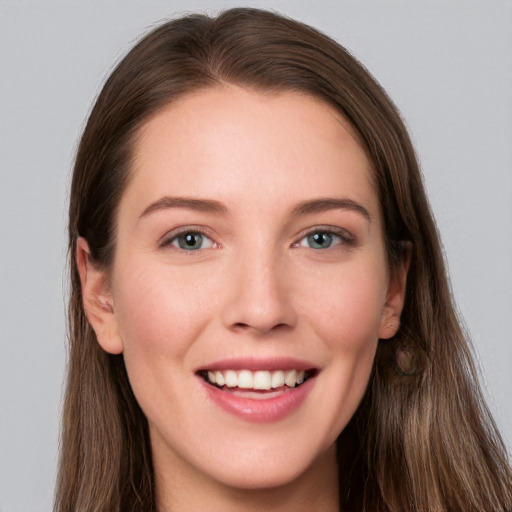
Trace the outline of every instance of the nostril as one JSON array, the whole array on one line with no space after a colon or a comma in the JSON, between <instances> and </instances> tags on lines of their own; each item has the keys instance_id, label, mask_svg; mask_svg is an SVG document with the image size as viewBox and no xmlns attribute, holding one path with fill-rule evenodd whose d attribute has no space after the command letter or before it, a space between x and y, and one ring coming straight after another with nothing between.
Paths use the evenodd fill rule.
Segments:
<instances>
[{"instance_id":1,"label":"nostril","mask_svg":"<svg viewBox=\"0 0 512 512\"><path fill-rule=\"evenodd\" d=\"M233 329L242 331L245 330L252 330L270 332L283 331L291 327L288 324L284 323L279 323L269 328L255 327L252 326L247 323L242 322L238 322L232 325Z\"/></svg>"}]
</instances>

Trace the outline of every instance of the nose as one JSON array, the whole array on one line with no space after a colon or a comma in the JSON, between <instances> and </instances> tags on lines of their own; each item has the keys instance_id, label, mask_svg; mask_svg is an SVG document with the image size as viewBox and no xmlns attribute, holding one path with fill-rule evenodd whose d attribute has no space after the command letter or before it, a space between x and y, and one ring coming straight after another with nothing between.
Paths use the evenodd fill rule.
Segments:
<instances>
[{"instance_id":1,"label":"nose","mask_svg":"<svg viewBox=\"0 0 512 512\"><path fill-rule=\"evenodd\" d=\"M276 331L290 329L296 325L297 317L292 297L292 284L284 265L279 263L276 258L254 254L245 257L240 254L236 262L232 267L230 273L227 298L223 310L223 324L231 330L251 332L256 335L262 336Z\"/></svg>"}]
</instances>

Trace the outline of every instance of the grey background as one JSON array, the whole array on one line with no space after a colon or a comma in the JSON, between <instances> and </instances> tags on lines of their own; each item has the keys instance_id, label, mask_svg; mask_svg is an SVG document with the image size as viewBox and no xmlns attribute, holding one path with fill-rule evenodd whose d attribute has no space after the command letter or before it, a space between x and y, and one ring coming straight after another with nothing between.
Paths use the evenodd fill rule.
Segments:
<instances>
[{"instance_id":1,"label":"grey background","mask_svg":"<svg viewBox=\"0 0 512 512\"><path fill-rule=\"evenodd\" d=\"M55 475L60 403L65 357L65 236L67 188L74 147L91 104L113 63L130 48L137 36L158 21L187 11L200 10L210 12L235 5L252 5L275 9L318 27L352 50L387 89L406 119L422 162L426 184L445 246L454 292L462 315L472 335L490 404L508 445L512 447L512 182L512 4L508 1L316 1L285 0L263 1L0 1L0 287L0 512L50 511Z\"/></svg>"}]
</instances>

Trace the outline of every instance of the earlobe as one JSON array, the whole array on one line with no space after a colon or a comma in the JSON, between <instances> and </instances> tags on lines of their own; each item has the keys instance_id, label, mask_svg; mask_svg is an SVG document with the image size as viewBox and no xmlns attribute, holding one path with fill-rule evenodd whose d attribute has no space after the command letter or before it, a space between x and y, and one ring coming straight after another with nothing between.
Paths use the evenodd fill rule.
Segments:
<instances>
[{"instance_id":1,"label":"earlobe","mask_svg":"<svg viewBox=\"0 0 512 512\"><path fill-rule=\"evenodd\" d=\"M379 339L388 339L393 337L398 331L400 327L400 317L404 305L406 289L407 276L410 264L411 254L411 243L406 243L403 250L401 263L394 271L389 283L386 299L382 313L379 334Z\"/></svg>"},{"instance_id":2,"label":"earlobe","mask_svg":"<svg viewBox=\"0 0 512 512\"><path fill-rule=\"evenodd\" d=\"M114 312L114 304L109 285L107 272L95 265L92 260L88 243L83 237L77 239L76 252L76 258L77 270L80 276L83 306L88 320L95 332L99 345L107 352L114 354L119 354L123 352L123 345L120 337Z\"/></svg>"}]
</instances>

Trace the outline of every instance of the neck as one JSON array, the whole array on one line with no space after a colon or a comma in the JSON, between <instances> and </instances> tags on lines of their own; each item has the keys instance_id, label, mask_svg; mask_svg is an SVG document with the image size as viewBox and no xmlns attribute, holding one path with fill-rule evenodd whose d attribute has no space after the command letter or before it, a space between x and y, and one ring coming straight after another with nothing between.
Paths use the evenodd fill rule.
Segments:
<instances>
[{"instance_id":1,"label":"neck","mask_svg":"<svg viewBox=\"0 0 512 512\"><path fill-rule=\"evenodd\" d=\"M287 484L275 487L262 489L241 489L227 486L203 475L199 479L197 474L192 478L185 472L176 469L166 472L155 466L155 480L158 508L158 512L202 512L206 509L210 512L254 512L264 510L268 512L339 512L338 471L335 447L333 446L310 466L306 472Z\"/></svg>"}]
</instances>

